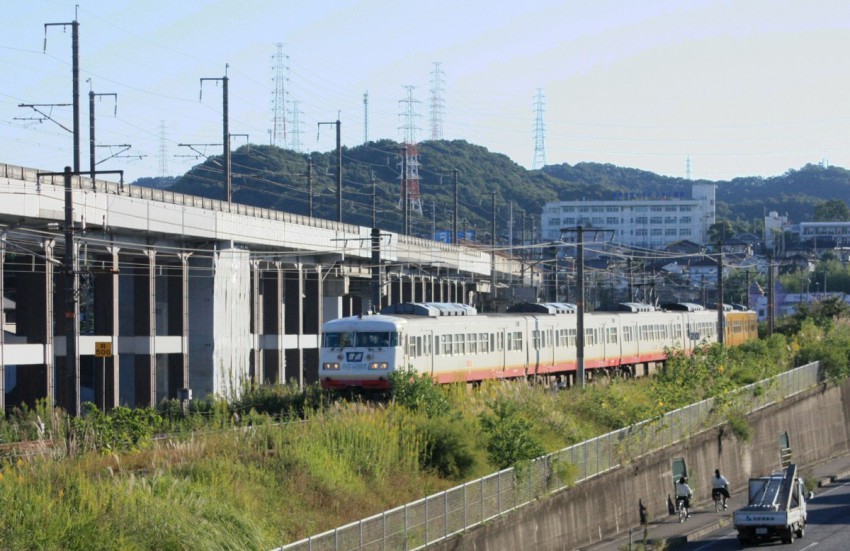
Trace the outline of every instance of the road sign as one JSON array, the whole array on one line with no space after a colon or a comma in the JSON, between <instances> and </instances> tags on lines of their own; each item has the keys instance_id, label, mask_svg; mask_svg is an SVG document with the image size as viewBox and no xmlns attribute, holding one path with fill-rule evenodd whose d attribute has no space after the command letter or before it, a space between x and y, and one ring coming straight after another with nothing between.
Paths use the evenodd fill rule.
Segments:
<instances>
[{"instance_id":1,"label":"road sign","mask_svg":"<svg viewBox=\"0 0 850 551\"><path fill-rule=\"evenodd\" d=\"M104 358L108 357L112 357L112 342L95 342L95 356Z\"/></svg>"}]
</instances>

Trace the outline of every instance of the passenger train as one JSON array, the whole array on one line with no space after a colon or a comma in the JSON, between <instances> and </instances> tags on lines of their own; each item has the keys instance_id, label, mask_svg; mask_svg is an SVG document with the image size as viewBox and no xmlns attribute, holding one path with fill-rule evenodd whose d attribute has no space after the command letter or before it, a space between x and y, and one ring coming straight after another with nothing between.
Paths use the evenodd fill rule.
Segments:
<instances>
[{"instance_id":1,"label":"passenger train","mask_svg":"<svg viewBox=\"0 0 850 551\"><path fill-rule=\"evenodd\" d=\"M517 305L505 313L480 314L471 306L452 303L402 303L383 309L381 314L352 316L326 322L322 328L319 375L322 387L329 389L357 388L380 390L388 389L390 372L408 367L429 375L438 383L466 382L473 383L485 380L524 377L543 377L550 382L568 383L574 379L577 368L577 323L576 306L565 303L544 303ZM584 362L587 378L598 372L618 372L628 376L647 375L666 358L666 351L675 348L689 353L698 345L717 342L718 313L693 304L678 304L659 309L650 306L629 303L619 306L619 311L598 311L584 314ZM724 308L725 343L735 345L758 337L756 312L735 310L728 306Z\"/></svg>"}]
</instances>

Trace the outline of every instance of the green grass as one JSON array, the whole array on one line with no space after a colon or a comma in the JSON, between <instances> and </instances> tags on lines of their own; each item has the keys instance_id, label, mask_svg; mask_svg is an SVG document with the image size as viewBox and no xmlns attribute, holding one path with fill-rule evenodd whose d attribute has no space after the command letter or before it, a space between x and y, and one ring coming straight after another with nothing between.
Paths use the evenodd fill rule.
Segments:
<instances>
[{"instance_id":1,"label":"green grass","mask_svg":"<svg viewBox=\"0 0 850 551\"><path fill-rule=\"evenodd\" d=\"M28 460L0 459L0 548L9 549L71 550L76 549L269 549L352 522L491 473L510 461L523 462L528 451L554 451L611 430L618 429L709 396L716 396L719 410L743 439L748 428L738 417L739 405L727 398L732 388L781 372L801 359L814 357L828 346L832 378L847 372L850 330L839 322L829 331L805 325L799 336L776 335L767 341L728 350L713 346L691 357L675 356L655 378L624 382L617 380L556 392L529 382L488 382L471 391L459 384L436 388L414 379L397 400L379 405L335 398L313 386L302 394L292 384L258 389L233 405L212 400L195 402L187 415L175 403L165 403L157 410L119 410L105 415L92 411L82 420L71 420L40 405L32 410L19 410L0 423L0 437L4 442L37 439L42 432L57 444L48 453ZM557 466L564 480L575 477L571 464ZM171 436L165 440L152 438L163 431Z\"/></svg>"}]
</instances>

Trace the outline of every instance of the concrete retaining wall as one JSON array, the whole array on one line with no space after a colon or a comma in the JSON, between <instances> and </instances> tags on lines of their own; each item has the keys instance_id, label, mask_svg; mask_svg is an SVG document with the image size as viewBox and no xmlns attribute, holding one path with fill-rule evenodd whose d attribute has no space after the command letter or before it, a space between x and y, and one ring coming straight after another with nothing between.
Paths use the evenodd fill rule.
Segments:
<instances>
[{"instance_id":1,"label":"concrete retaining wall","mask_svg":"<svg viewBox=\"0 0 850 551\"><path fill-rule=\"evenodd\" d=\"M702 433L684 442L633 461L623 460L624 466L572 488L560 492L444 542L428 548L438 550L513 551L518 549L553 550L577 549L633 527L641 533L639 504L645 505L649 520L667 515L667 501L673 490L672 460L679 457L685 460L697 503L710 500L710 478L717 467L730 481L733 491L744 491L748 479L780 468L780 435L787 432L792 450L792 460L800 466L802 475L806 475L806 467L850 451L850 380L839 387L824 387L790 398L749 415L750 439L744 440L734 437L728 424Z\"/></svg>"}]
</instances>

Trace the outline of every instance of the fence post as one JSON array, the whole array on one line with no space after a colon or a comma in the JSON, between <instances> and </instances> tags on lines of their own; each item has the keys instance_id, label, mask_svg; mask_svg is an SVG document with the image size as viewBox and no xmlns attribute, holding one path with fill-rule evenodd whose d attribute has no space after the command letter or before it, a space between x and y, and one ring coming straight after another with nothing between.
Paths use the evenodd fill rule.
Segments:
<instances>
[{"instance_id":1,"label":"fence post","mask_svg":"<svg viewBox=\"0 0 850 551\"><path fill-rule=\"evenodd\" d=\"M497 516L501 514L502 510L501 499L501 472L496 472L496 504Z\"/></svg>"},{"instance_id":2,"label":"fence post","mask_svg":"<svg viewBox=\"0 0 850 551\"><path fill-rule=\"evenodd\" d=\"M444 537L447 538L448 534L449 512L448 493L447 491L443 493L445 497L444 506L444 526L445 528Z\"/></svg>"},{"instance_id":3,"label":"fence post","mask_svg":"<svg viewBox=\"0 0 850 551\"><path fill-rule=\"evenodd\" d=\"M467 515L467 484L463 484L463 529L467 528L468 524Z\"/></svg>"}]
</instances>

